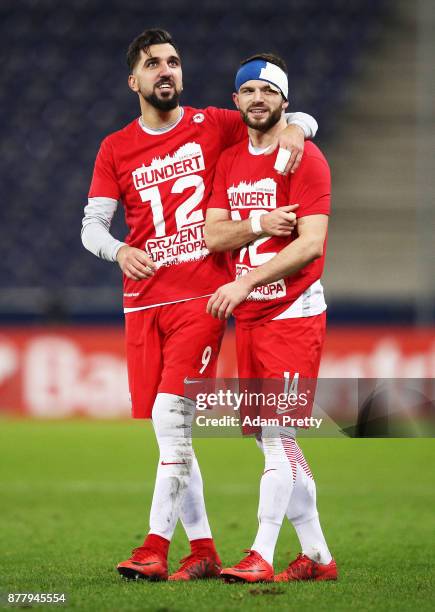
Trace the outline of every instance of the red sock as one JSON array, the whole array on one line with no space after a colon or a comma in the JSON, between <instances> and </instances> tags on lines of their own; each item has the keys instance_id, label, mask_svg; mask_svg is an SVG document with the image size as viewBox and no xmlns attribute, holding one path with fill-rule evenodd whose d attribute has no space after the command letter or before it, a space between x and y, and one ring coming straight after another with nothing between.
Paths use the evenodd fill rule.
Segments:
<instances>
[{"instance_id":1,"label":"red sock","mask_svg":"<svg viewBox=\"0 0 435 612\"><path fill-rule=\"evenodd\" d=\"M199 551L204 552L204 549L212 554L212 555L217 556L217 553L214 542L212 538L200 538L202 539L197 539L190 541L191 550L192 554L197 554Z\"/></svg>"},{"instance_id":2,"label":"red sock","mask_svg":"<svg viewBox=\"0 0 435 612\"><path fill-rule=\"evenodd\" d=\"M146 536L143 546L151 549L157 553L167 559L170 541L156 534L151 533Z\"/></svg>"}]
</instances>

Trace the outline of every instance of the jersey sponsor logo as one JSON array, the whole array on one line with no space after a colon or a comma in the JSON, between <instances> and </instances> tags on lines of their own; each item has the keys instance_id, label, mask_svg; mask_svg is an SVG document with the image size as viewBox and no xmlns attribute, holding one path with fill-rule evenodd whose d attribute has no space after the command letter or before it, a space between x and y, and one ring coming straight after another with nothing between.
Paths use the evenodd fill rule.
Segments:
<instances>
[{"instance_id":1,"label":"jersey sponsor logo","mask_svg":"<svg viewBox=\"0 0 435 612\"><path fill-rule=\"evenodd\" d=\"M204 222L181 229L175 234L155 239L150 239L146 241L145 249L158 267L163 266L177 265L177 264L201 259L207 256L209 252L206 246L204 238Z\"/></svg>"},{"instance_id":2,"label":"jersey sponsor logo","mask_svg":"<svg viewBox=\"0 0 435 612\"><path fill-rule=\"evenodd\" d=\"M159 157L153 159L150 165L147 166L144 164L132 172L133 184L138 191L180 177L199 172L205 169L204 156L200 144L194 142L190 142L182 146L171 155L167 155L163 159Z\"/></svg>"},{"instance_id":3,"label":"jersey sponsor logo","mask_svg":"<svg viewBox=\"0 0 435 612\"><path fill-rule=\"evenodd\" d=\"M276 208L276 194L277 186L275 180L271 178L267 178L254 182L248 182L242 181L236 187L234 185L227 190L228 199L232 209L258 208L263 209L272 209Z\"/></svg>"},{"instance_id":4,"label":"jersey sponsor logo","mask_svg":"<svg viewBox=\"0 0 435 612\"><path fill-rule=\"evenodd\" d=\"M284 279L280 279L276 281L256 288L248 295L247 300L260 301L274 300L286 296L286 285ZM236 279L254 269L248 266L238 263L236 266Z\"/></svg>"}]
</instances>

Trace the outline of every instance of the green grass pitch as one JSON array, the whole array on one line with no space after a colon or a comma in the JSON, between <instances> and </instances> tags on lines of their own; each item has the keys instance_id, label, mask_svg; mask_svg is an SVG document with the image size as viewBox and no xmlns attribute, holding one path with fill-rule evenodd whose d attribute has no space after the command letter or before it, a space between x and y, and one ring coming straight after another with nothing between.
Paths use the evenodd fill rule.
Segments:
<instances>
[{"instance_id":1,"label":"green grass pitch","mask_svg":"<svg viewBox=\"0 0 435 612\"><path fill-rule=\"evenodd\" d=\"M340 580L336 583L293 583L281 585L227 585L216 580L191 583L124 582L114 569L117 562L128 557L131 549L140 544L146 532L157 453L149 422L35 422L2 420L1 424L0 531L1 551L0 592L67 592L68 608L80 610L218 611L275 609L314 611L401 610L433 610L434 494L433 480L434 444L430 439L396 440L306 439L301 444L317 480L319 509L325 534L340 567ZM252 439L203 439L194 441L204 478L208 511L218 549L225 564L237 563L255 536L259 476L262 471L262 457ZM275 570L281 570L299 551L291 525L283 524L275 557ZM189 553L185 534L178 527L170 553L170 569L177 567L179 558Z\"/></svg>"}]
</instances>

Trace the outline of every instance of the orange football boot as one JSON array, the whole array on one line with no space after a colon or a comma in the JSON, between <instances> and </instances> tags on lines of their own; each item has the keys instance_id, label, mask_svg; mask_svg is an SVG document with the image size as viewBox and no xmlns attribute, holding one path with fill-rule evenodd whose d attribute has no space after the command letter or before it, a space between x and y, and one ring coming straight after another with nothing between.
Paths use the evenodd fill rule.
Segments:
<instances>
[{"instance_id":1,"label":"orange football boot","mask_svg":"<svg viewBox=\"0 0 435 612\"><path fill-rule=\"evenodd\" d=\"M209 550L195 552L180 560L181 567L167 579L170 581L183 581L213 578L219 577L222 567L221 561L218 555Z\"/></svg>"},{"instance_id":2,"label":"orange football boot","mask_svg":"<svg viewBox=\"0 0 435 612\"><path fill-rule=\"evenodd\" d=\"M132 552L132 555L129 559L118 564L117 569L120 574L125 577L132 580L144 579L151 581L167 580L168 576L168 568L166 558L148 547L144 546L136 547Z\"/></svg>"},{"instance_id":3,"label":"orange football boot","mask_svg":"<svg viewBox=\"0 0 435 612\"><path fill-rule=\"evenodd\" d=\"M222 570L220 575L227 583L242 582L248 582L252 583L259 582L269 582L273 581L274 575L274 569L268 562L264 560L260 554L255 551L247 549L249 550L244 551L250 553L236 565L230 568L226 568Z\"/></svg>"},{"instance_id":4,"label":"orange football boot","mask_svg":"<svg viewBox=\"0 0 435 612\"><path fill-rule=\"evenodd\" d=\"M282 572L276 575L274 579L275 582L282 582L308 580L320 581L321 580L337 580L338 576L336 561L332 559L329 564L321 564L314 561L302 553L299 553L296 559Z\"/></svg>"}]
</instances>

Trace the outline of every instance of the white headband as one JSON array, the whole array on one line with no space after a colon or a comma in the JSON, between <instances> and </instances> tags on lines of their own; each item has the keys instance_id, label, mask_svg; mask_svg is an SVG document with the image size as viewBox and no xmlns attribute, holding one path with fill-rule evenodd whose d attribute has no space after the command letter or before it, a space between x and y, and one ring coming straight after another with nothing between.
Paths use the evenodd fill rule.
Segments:
<instances>
[{"instance_id":1,"label":"white headband","mask_svg":"<svg viewBox=\"0 0 435 612\"><path fill-rule=\"evenodd\" d=\"M262 80L270 83L276 86L281 92L284 98L288 101L288 78L284 71L276 65L261 59L255 59L242 65L237 72L235 80L235 86L237 91L239 90L242 84L250 80Z\"/></svg>"}]
</instances>

